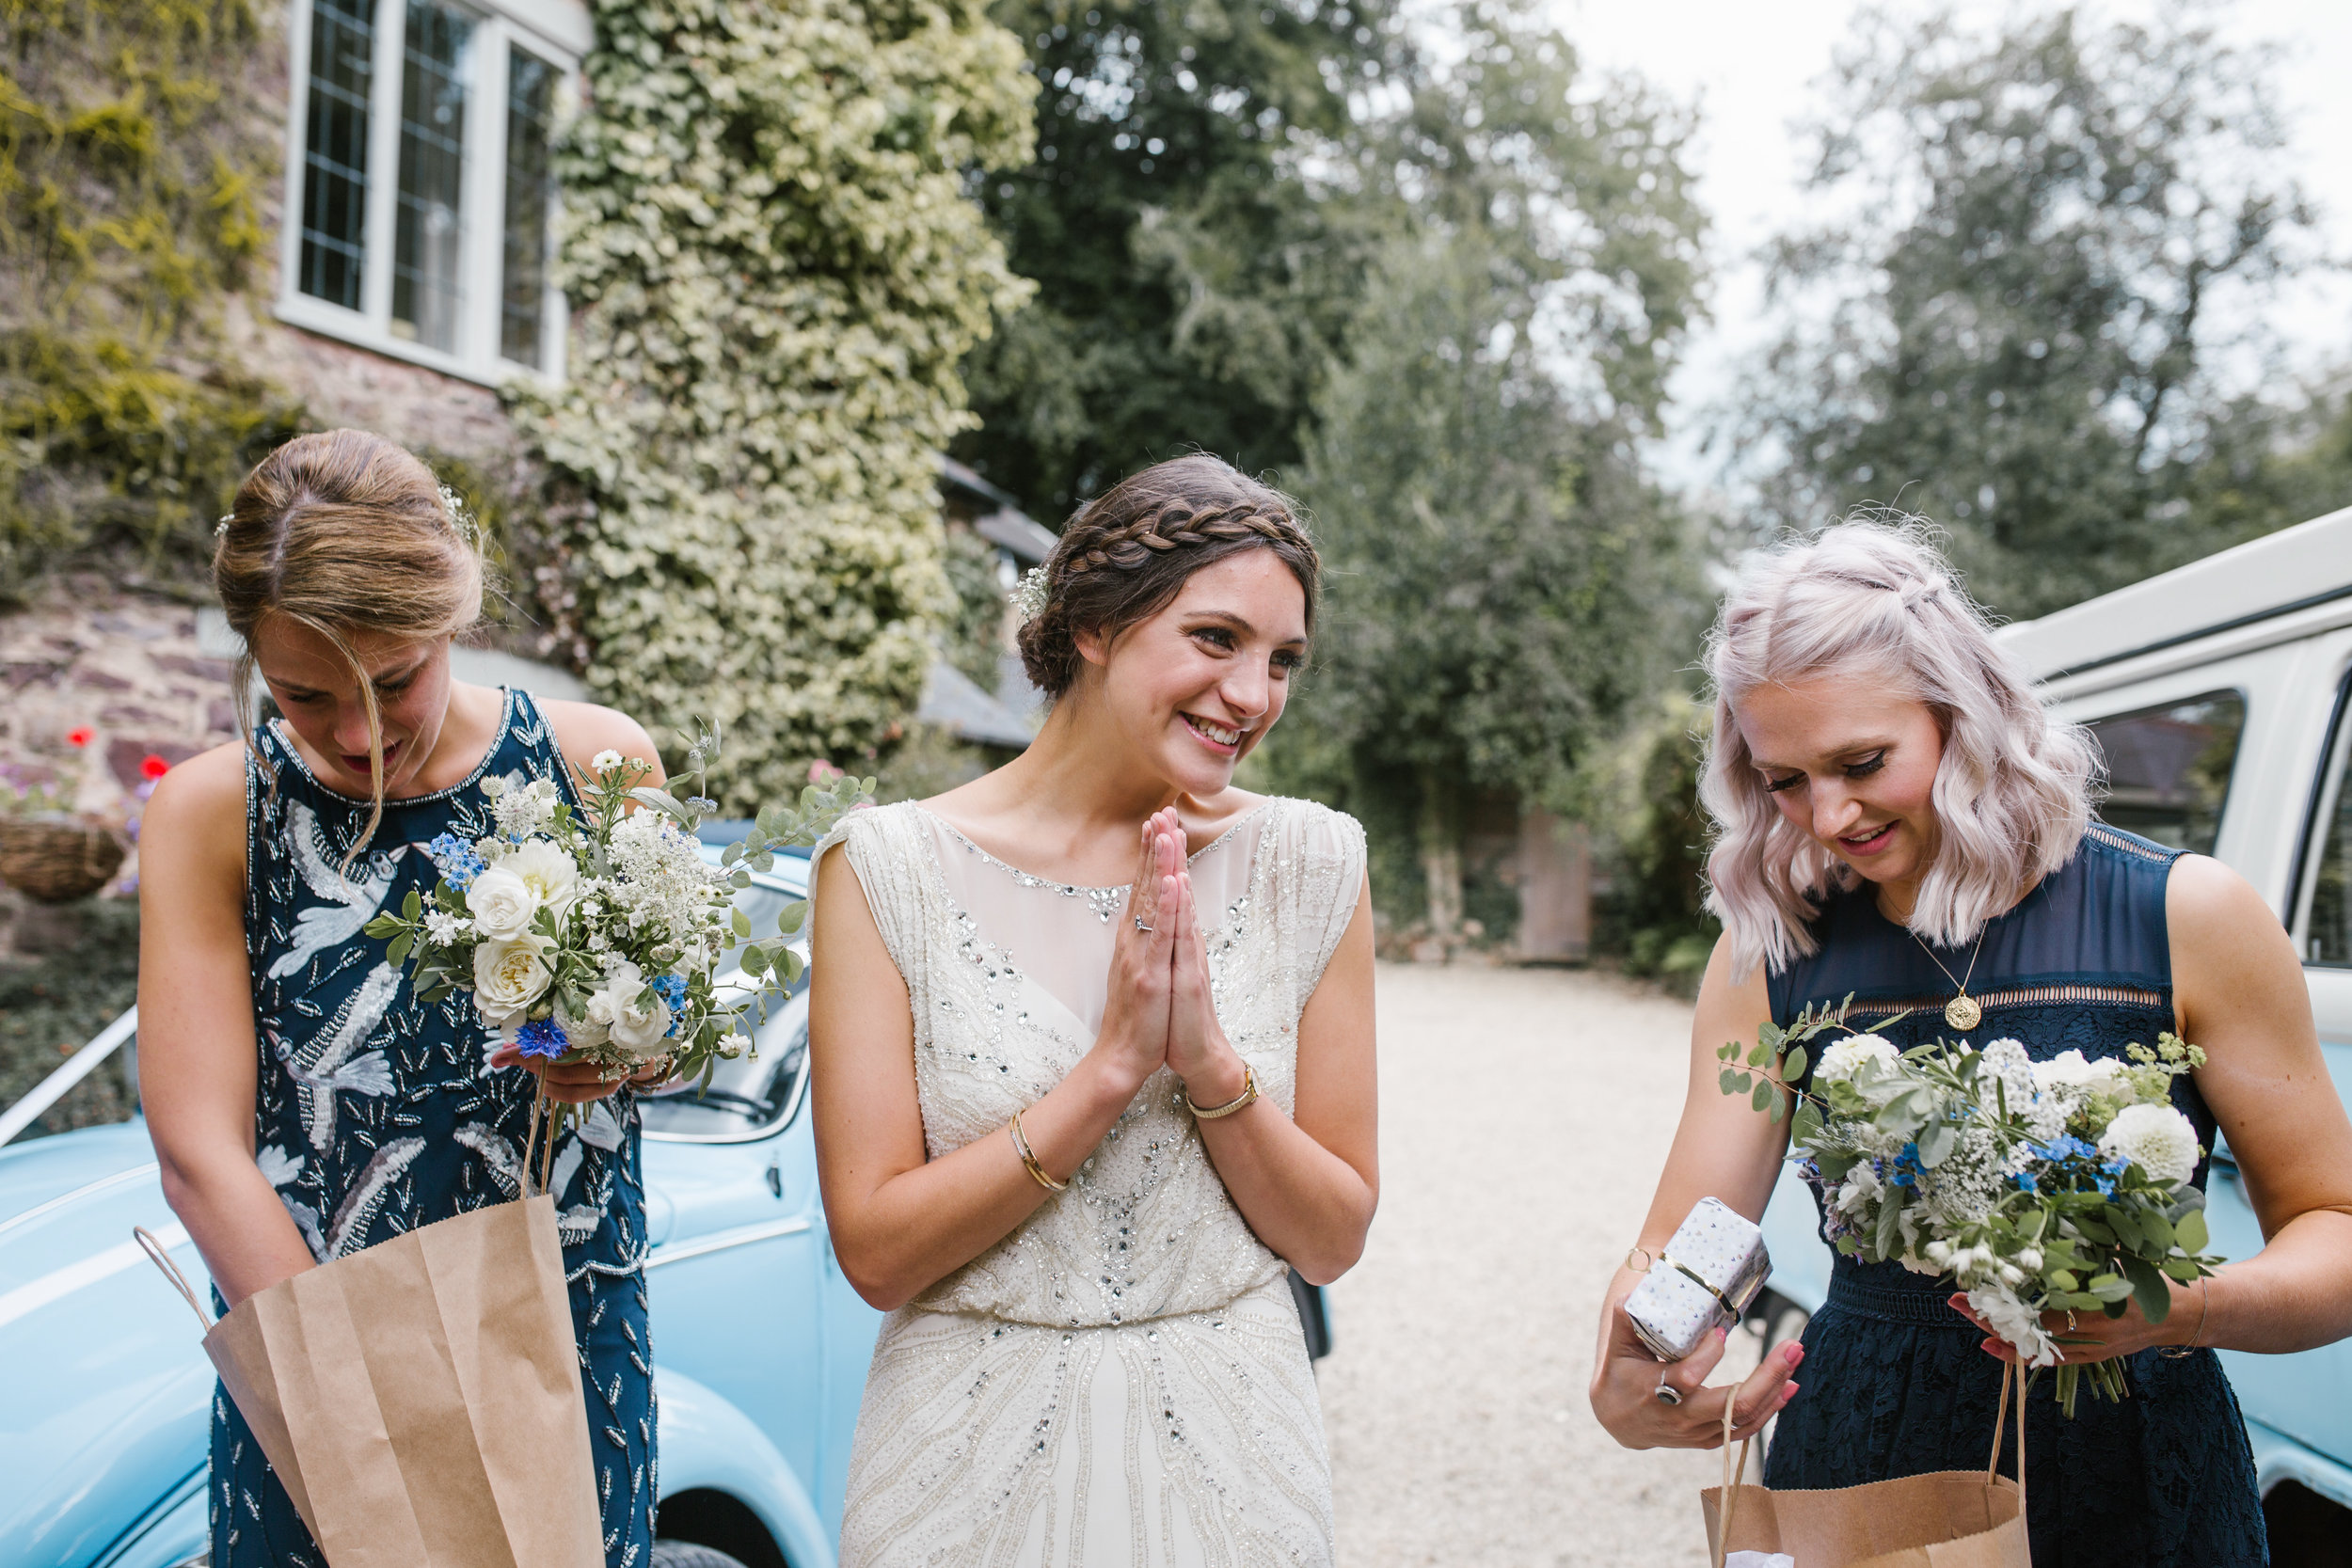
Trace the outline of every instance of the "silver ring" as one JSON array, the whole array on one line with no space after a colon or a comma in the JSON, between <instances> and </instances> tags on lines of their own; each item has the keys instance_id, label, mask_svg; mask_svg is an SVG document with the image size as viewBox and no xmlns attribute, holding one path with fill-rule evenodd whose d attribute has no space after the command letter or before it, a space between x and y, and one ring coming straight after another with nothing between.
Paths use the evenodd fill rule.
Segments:
<instances>
[{"instance_id":1,"label":"silver ring","mask_svg":"<svg viewBox=\"0 0 2352 1568\"><path fill-rule=\"evenodd\" d=\"M1659 1402L1670 1406L1679 1406L1683 1402L1683 1396L1662 1377L1654 1390L1653 1396Z\"/></svg>"},{"instance_id":2,"label":"silver ring","mask_svg":"<svg viewBox=\"0 0 2352 1568\"><path fill-rule=\"evenodd\" d=\"M1135 927L1140 933L1152 934L1156 928L1145 922L1141 916L1137 915L1132 917Z\"/></svg>"}]
</instances>

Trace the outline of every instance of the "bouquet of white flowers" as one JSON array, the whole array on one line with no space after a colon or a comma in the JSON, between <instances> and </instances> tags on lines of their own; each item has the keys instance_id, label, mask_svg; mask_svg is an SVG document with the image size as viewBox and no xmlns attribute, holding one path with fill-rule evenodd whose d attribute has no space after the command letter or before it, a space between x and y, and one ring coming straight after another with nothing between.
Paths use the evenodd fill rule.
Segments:
<instances>
[{"instance_id":1,"label":"bouquet of white flowers","mask_svg":"<svg viewBox=\"0 0 2352 1568\"><path fill-rule=\"evenodd\" d=\"M582 810L575 814L552 779L486 778L480 786L494 831L471 841L446 833L426 847L441 878L428 899L409 892L399 913L379 914L365 930L387 942L391 963L412 962L423 1000L469 990L480 1019L528 1056L595 1064L611 1080L662 1063L676 1076L707 1078L718 1059L738 1056L749 1044L743 1014L798 978L802 960L789 945L806 907L796 901L780 911L775 935L757 939L731 897L785 846L816 843L844 813L868 801L873 781L846 778L803 789L798 809L769 806L716 869L703 861L694 830L714 802L699 798L705 769L720 746L715 731L696 736L681 773L696 789L684 797L643 783L653 771L647 761L604 751L578 779ZM722 975L716 965L733 948L739 963Z\"/></svg>"},{"instance_id":2,"label":"bouquet of white flowers","mask_svg":"<svg viewBox=\"0 0 2352 1568\"><path fill-rule=\"evenodd\" d=\"M2204 1064L2204 1053L2167 1033L2153 1049L2134 1043L2125 1061L2087 1059L2074 1049L2036 1064L2016 1039L1994 1040L1980 1050L1939 1040L1900 1053L1874 1034L1848 1034L1821 1050L1809 1090L1800 1092L1792 1126L1792 1159L1822 1198L1828 1237L1841 1253L1955 1279L1976 1312L2033 1368L2058 1366L2057 1397L2071 1417L2084 1367L2064 1364L2064 1340L2044 1330L2042 1314L2102 1309L2118 1318L2135 1298L2151 1323L2162 1323L2171 1305L2168 1279L2189 1283L2213 1272L2201 1193L2187 1183L2203 1153L2191 1122L2170 1103L2171 1079ZM1738 1041L1721 1048L1723 1091L1746 1095L1776 1119L1787 1110L1788 1085L1804 1078L1809 1042L1844 1020L1844 1007L1804 1012L1788 1031L1767 1023L1743 1064ZM2089 1366L2095 1390L2113 1399L2124 1396L2121 1366L2110 1359Z\"/></svg>"}]
</instances>

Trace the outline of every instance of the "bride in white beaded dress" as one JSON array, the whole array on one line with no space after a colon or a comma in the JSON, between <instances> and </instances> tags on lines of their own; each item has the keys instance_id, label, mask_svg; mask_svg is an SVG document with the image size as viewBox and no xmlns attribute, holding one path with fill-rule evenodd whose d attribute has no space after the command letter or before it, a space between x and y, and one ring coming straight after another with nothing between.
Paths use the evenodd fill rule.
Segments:
<instances>
[{"instance_id":1,"label":"bride in white beaded dress","mask_svg":"<svg viewBox=\"0 0 2352 1568\"><path fill-rule=\"evenodd\" d=\"M1006 768L930 800L859 813L818 852L811 1076L824 1201L839 1263L865 1298L886 1309L850 1460L841 1556L844 1568L978 1564L1089 1568L1330 1563L1331 1485L1316 1390L1284 1267L1327 1283L1358 1259L1376 1201L1372 936L1362 834L1354 820L1316 804L1236 790L1232 771L1279 717L1311 630L1318 561L1284 497L1198 454L1136 474L1073 517L1024 608L1023 657L1056 705L1035 745Z\"/></svg>"}]
</instances>

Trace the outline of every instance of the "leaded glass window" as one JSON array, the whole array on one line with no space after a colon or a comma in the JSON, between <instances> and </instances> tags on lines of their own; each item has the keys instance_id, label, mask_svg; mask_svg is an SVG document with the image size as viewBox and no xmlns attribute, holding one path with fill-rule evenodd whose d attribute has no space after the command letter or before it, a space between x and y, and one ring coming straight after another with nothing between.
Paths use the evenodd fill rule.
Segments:
<instances>
[{"instance_id":1,"label":"leaded glass window","mask_svg":"<svg viewBox=\"0 0 2352 1568\"><path fill-rule=\"evenodd\" d=\"M372 0L315 0L310 33L302 182L298 287L302 293L356 310L362 305L374 33Z\"/></svg>"},{"instance_id":2,"label":"leaded glass window","mask_svg":"<svg viewBox=\"0 0 2352 1568\"><path fill-rule=\"evenodd\" d=\"M406 9L391 311L392 330L438 350L454 351L464 299L461 266L465 239L462 216L469 57L473 23L466 14L428 0L409 0Z\"/></svg>"},{"instance_id":3,"label":"leaded glass window","mask_svg":"<svg viewBox=\"0 0 2352 1568\"><path fill-rule=\"evenodd\" d=\"M550 146L557 68L517 46L509 51L500 353L509 361L543 368L542 338L548 258L548 211L553 190Z\"/></svg>"}]
</instances>

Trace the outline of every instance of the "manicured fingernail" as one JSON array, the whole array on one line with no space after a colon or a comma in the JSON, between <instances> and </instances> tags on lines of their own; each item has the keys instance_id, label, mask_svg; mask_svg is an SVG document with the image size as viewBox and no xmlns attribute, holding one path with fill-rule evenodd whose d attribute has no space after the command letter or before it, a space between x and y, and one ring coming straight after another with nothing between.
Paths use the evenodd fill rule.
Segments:
<instances>
[{"instance_id":1,"label":"manicured fingernail","mask_svg":"<svg viewBox=\"0 0 2352 1568\"><path fill-rule=\"evenodd\" d=\"M1794 1398L1799 1391L1799 1385L1794 1382L1788 1382L1784 1387L1782 1401L1784 1404Z\"/></svg>"},{"instance_id":2,"label":"manicured fingernail","mask_svg":"<svg viewBox=\"0 0 2352 1568\"><path fill-rule=\"evenodd\" d=\"M1788 1365L1792 1369L1803 1360L1804 1354L1804 1347L1799 1343L1791 1342L1784 1347L1784 1357Z\"/></svg>"}]
</instances>

